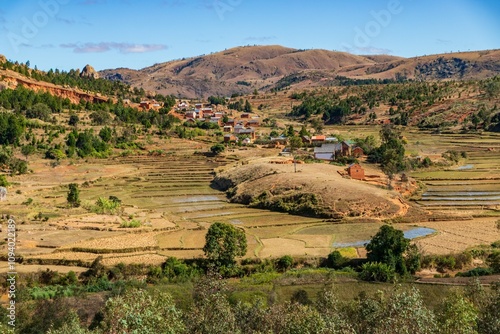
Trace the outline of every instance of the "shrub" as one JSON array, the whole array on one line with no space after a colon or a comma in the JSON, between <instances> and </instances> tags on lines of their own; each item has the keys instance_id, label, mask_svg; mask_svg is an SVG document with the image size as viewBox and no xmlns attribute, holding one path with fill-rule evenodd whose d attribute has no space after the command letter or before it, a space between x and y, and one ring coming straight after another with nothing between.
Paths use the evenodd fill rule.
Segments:
<instances>
[{"instance_id":1,"label":"shrub","mask_svg":"<svg viewBox=\"0 0 500 334\"><path fill-rule=\"evenodd\" d=\"M0 175L0 186L3 187L8 187L10 184L7 180L5 175Z\"/></svg>"},{"instance_id":2,"label":"shrub","mask_svg":"<svg viewBox=\"0 0 500 334\"><path fill-rule=\"evenodd\" d=\"M141 227L142 223L140 221L133 219L135 220L127 221L123 221L120 226L122 228L136 228Z\"/></svg>"},{"instance_id":3,"label":"shrub","mask_svg":"<svg viewBox=\"0 0 500 334\"><path fill-rule=\"evenodd\" d=\"M69 190L67 196L67 200L70 205L74 207L78 207L80 206L80 202L79 193L78 184L72 183L68 185Z\"/></svg>"},{"instance_id":4,"label":"shrub","mask_svg":"<svg viewBox=\"0 0 500 334\"><path fill-rule=\"evenodd\" d=\"M291 268L293 264L293 258L289 255L285 255L278 259L277 258L276 264L277 268L283 272Z\"/></svg>"},{"instance_id":5,"label":"shrub","mask_svg":"<svg viewBox=\"0 0 500 334\"><path fill-rule=\"evenodd\" d=\"M384 263L376 262L370 262L363 264L362 269L359 275L360 279L367 281L385 282L389 282L394 280L396 276L395 271L391 266Z\"/></svg>"},{"instance_id":6,"label":"shrub","mask_svg":"<svg viewBox=\"0 0 500 334\"><path fill-rule=\"evenodd\" d=\"M325 265L330 268L336 269L340 269L346 266L348 259L341 254L340 251L336 250L329 254L325 262Z\"/></svg>"},{"instance_id":7,"label":"shrub","mask_svg":"<svg viewBox=\"0 0 500 334\"><path fill-rule=\"evenodd\" d=\"M490 254L486 260L486 264L487 263L494 273L500 273L500 251L495 251L491 254Z\"/></svg>"},{"instance_id":8,"label":"shrub","mask_svg":"<svg viewBox=\"0 0 500 334\"><path fill-rule=\"evenodd\" d=\"M485 276L493 274L493 270L491 268L487 268L477 267L479 268L475 268L463 273L460 272L455 275L458 277L468 277Z\"/></svg>"}]
</instances>

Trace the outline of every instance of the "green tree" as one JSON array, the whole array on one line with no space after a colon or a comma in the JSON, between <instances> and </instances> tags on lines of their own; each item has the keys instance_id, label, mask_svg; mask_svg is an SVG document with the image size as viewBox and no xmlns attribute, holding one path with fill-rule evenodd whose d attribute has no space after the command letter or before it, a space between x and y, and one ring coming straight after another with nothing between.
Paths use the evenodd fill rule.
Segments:
<instances>
[{"instance_id":1,"label":"green tree","mask_svg":"<svg viewBox=\"0 0 500 334\"><path fill-rule=\"evenodd\" d=\"M112 129L106 126L99 131L99 136L104 142L108 143L111 141L112 137Z\"/></svg>"},{"instance_id":2,"label":"green tree","mask_svg":"<svg viewBox=\"0 0 500 334\"><path fill-rule=\"evenodd\" d=\"M68 122L68 125L73 126L77 126L77 125L80 120L78 116L74 114L72 114L72 116L71 114Z\"/></svg>"},{"instance_id":3,"label":"green tree","mask_svg":"<svg viewBox=\"0 0 500 334\"><path fill-rule=\"evenodd\" d=\"M25 156L26 160L28 160L28 156L34 153L35 151L35 146L29 144L27 145L22 146L21 151L21 153Z\"/></svg>"},{"instance_id":4,"label":"green tree","mask_svg":"<svg viewBox=\"0 0 500 334\"><path fill-rule=\"evenodd\" d=\"M26 117L29 118L36 118L44 121L48 121L50 120L51 110L45 103L37 103L31 108L26 111Z\"/></svg>"},{"instance_id":5,"label":"green tree","mask_svg":"<svg viewBox=\"0 0 500 334\"><path fill-rule=\"evenodd\" d=\"M89 330L81 326L80 320L78 316L75 312L71 311L67 318L66 318L64 323L57 329L51 328L48 330L47 334L88 334L97 333Z\"/></svg>"},{"instance_id":6,"label":"green tree","mask_svg":"<svg viewBox=\"0 0 500 334\"><path fill-rule=\"evenodd\" d=\"M477 334L477 329L478 311L472 303L460 293L453 291L445 300L438 309L437 317L440 329L438 333L449 334L447 333L462 334Z\"/></svg>"},{"instance_id":7,"label":"green tree","mask_svg":"<svg viewBox=\"0 0 500 334\"><path fill-rule=\"evenodd\" d=\"M380 135L382 143L378 148L369 153L369 160L380 164L384 172L391 177L395 173L402 171L406 169L405 158L405 153L404 142L402 138L401 133L398 129L391 125L388 125L381 128Z\"/></svg>"},{"instance_id":8,"label":"green tree","mask_svg":"<svg viewBox=\"0 0 500 334\"><path fill-rule=\"evenodd\" d=\"M223 144L219 143L214 145L210 148L210 149L213 154L217 155L221 153L225 150L225 146Z\"/></svg>"},{"instance_id":9,"label":"green tree","mask_svg":"<svg viewBox=\"0 0 500 334\"><path fill-rule=\"evenodd\" d=\"M69 189L67 196L67 201L69 204L70 205L74 207L79 207L80 205L80 199L79 195L80 191L79 192L78 184L72 183L68 185L68 189Z\"/></svg>"},{"instance_id":10,"label":"green tree","mask_svg":"<svg viewBox=\"0 0 500 334\"><path fill-rule=\"evenodd\" d=\"M0 175L0 186L3 187L8 187L10 184L7 180L5 175Z\"/></svg>"},{"instance_id":11,"label":"green tree","mask_svg":"<svg viewBox=\"0 0 500 334\"><path fill-rule=\"evenodd\" d=\"M144 290L135 289L126 292L122 295L110 298L106 303L103 313L102 329L107 333L158 333L173 334L186 332L182 317L181 311L177 309L170 294L165 292L157 291L150 293Z\"/></svg>"},{"instance_id":12,"label":"green tree","mask_svg":"<svg viewBox=\"0 0 500 334\"><path fill-rule=\"evenodd\" d=\"M409 246L409 240L405 238L403 232L394 228L389 225L383 225L371 240L366 247L368 260L374 262L380 262L386 264L400 274L405 275L407 274L407 270L405 262L404 255Z\"/></svg>"},{"instance_id":13,"label":"green tree","mask_svg":"<svg viewBox=\"0 0 500 334\"><path fill-rule=\"evenodd\" d=\"M249 113L253 112L251 111L253 110L251 105L248 100L246 100L244 106L243 110L245 111L243 112Z\"/></svg>"},{"instance_id":14,"label":"green tree","mask_svg":"<svg viewBox=\"0 0 500 334\"><path fill-rule=\"evenodd\" d=\"M194 304L190 311L186 317L186 325L187 329L186 333L200 333L221 334L232 333L236 334L240 333L237 327L235 315L226 296L227 290L226 283L218 276L210 273L205 277L201 278L195 285L193 294Z\"/></svg>"},{"instance_id":15,"label":"green tree","mask_svg":"<svg viewBox=\"0 0 500 334\"><path fill-rule=\"evenodd\" d=\"M219 222L216 222L211 225L207 232L205 239L206 241L203 250L206 256L218 266L230 266L235 264L235 257L245 255L247 250L247 243L246 236L243 230L235 227L232 225Z\"/></svg>"}]
</instances>

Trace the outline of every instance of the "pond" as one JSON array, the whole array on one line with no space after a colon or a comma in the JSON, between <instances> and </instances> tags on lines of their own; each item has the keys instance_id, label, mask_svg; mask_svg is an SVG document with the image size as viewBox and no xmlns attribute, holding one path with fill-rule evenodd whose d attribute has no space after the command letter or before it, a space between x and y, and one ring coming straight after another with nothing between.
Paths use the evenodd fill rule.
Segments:
<instances>
[{"instance_id":1,"label":"pond","mask_svg":"<svg viewBox=\"0 0 500 334\"><path fill-rule=\"evenodd\" d=\"M428 228L422 227L417 227L419 228L414 228L407 231L404 231L404 237L408 239L413 239L430 235L436 232L436 230ZM337 248L354 247L362 247L369 243L371 241L369 240L363 240L361 241L352 242L344 243L333 243L333 247Z\"/></svg>"}]
</instances>

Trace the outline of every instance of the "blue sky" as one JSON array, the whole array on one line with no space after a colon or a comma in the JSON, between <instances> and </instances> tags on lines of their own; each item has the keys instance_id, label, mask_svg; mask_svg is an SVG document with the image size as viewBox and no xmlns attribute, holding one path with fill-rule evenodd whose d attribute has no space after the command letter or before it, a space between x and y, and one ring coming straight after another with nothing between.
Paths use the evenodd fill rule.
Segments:
<instances>
[{"instance_id":1,"label":"blue sky","mask_svg":"<svg viewBox=\"0 0 500 334\"><path fill-rule=\"evenodd\" d=\"M67 70L91 64L98 70L121 67L138 69L169 60L206 54L241 45L279 45L303 49L317 48L363 54L389 54L407 57L448 52L500 48L500 0L470 0L311 0L307 1L289 0L34 0L1 0L0 5L0 53L10 59L22 62L27 61L41 69L57 68Z\"/></svg>"}]
</instances>

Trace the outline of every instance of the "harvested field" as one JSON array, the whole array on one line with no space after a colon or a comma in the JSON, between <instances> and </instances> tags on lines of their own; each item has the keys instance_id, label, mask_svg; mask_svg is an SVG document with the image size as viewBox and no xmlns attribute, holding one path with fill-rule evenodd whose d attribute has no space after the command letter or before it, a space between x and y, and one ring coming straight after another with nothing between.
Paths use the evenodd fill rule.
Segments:
<instances>
[{"instance_id":1,"label":"harvested field","mask_svg":"<svg viewBox=\"0 0 500 334\"><path fill-rule=\"evenodd\" d=\"M452 252L460 252L477 245L484 244L488 245L495 241L500 240L500 233L495 225L497 218L478 218L478 219L462 221L446 221L421 223L420 225L437 230L437 234L418 240L417 243L426 253L433 254L446 254Z\"/></svg>"},{"instance_id":2,"label":"harvested field","mask_svg":"<svg viewBox=\"0 0 500 334\"><path fill-rule=\"evenodd\" d=\"M83 241L66 245L60 248L61 251L71 250L92 252L95 251L97 252L102 251L118 252L126 250L130 251L135 250L158 248L158 244L155 237L160 233L158 232L154 232L150 233L129 233L113 237L102 238Z\"/></svg>"},{"instance_id":3,"label":"harvested field","mask_svg":"<svg viewBox=\"0 0 500 334\"><path fill-rule=\"evenodd\" d=\"M203 256L202 249L206 232L211 223L218 221L230 223L244 229L247 235L249 257L304 256L324 256L333 250L335 244L369 240L378 230L384 217L395 218L406 209L394 194L377 185L371 185L343 178L335 172L344 168L326 164L304 164L297 166L299 173L293 173L293 165L268 164L275 159L276 150L266 150L264 154L272 156L257 161L277 172L257 185L255 195L259 195L263 189L278 192L289 188L305 189L310 193L325 194L321 199L323 203L348 217L360 212L355 218L368 222L339 224L311 218L249 207L228 201L225 194L211 187L214 168L229 169L229 159L209 159L177 149L168 156L132 156L101 160L90 160L86 163L51 168L38 161L32 163L37 173L14 177L23 194L16 194L13 187L8 202L2 204L3 212L14 214L27 223L19 225L19 253L27 259L46 261L81 261L88 265L101 254L108 263L122 262L131 263L159 263L166 257L190 258ZM500 136L456 135L435 135L419 132L410 132L407 136L410 149L420 155L438 157L445 151L451 149L467 152L468 157L457 164L435 171L422 171L411 174L425 184L426 192L416 203L433 214L418 216L413 224L396 224L398 229L407 230L419 225L435 229L439 233L417 240L426 252L442 254L451 251L459 251L481 243L490 243L500 238L493 225L499 215L500 179ZM123 215L94 215L82 208L65 208L66 182L86 182L81 188L81 200L93 203L100 197L118 196L123 204ZM332 128L332 133L344 134L347 138L376 133L373 127ZM138 220L145 225L137 229L123 229L119 227L122 221ZM239 152L250 161L248 165L239 164L240 171L251 166L255 152L248 150ZM454 217L477 217L469 221L457 220L447 222L427 220L436 217L440 219ZM40 211L49 218L48 222L33 222L33 218ZM175 144L195 152L192 144L177 139ZM357 253L352 246L340 250L353 256ZM377 173L377 167L366 164L369 175ZM21 204L30 196L34 203L30 206ZM290 176L294 183L283 183L283 176ZM368 189L367 195L350 198ZM357 255L363 255L363 249L359 249ZM239 191L249 191L243 186Z\"/></svg>"},{"instance_id":4,"label":"harvested field","mask_svg":"<svg viewBox=\"0 0 500 334\"><path fill-rule=\"evenodd\" d=\"M306 243L303 241L285 238L272 238L268 239L260 239L263 245L263 249L259 253L259 257L263 258L270 257L277 257L286 255L297 256L327 256L331 252L332 248L328 247L323 248L319 247L310 248L306 247Z\"/></svg>"}]
</instances>

